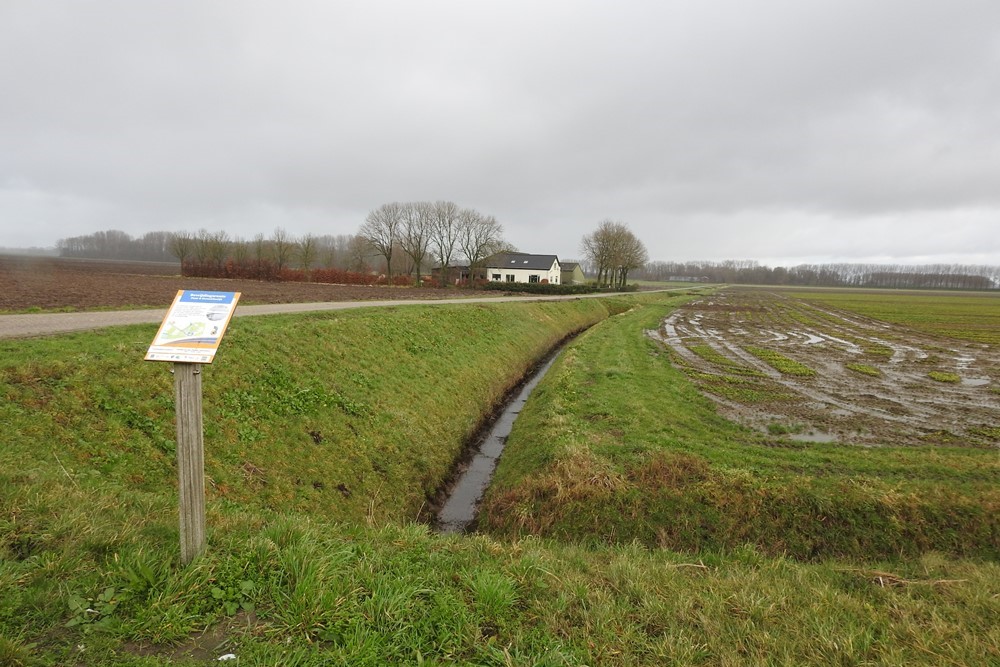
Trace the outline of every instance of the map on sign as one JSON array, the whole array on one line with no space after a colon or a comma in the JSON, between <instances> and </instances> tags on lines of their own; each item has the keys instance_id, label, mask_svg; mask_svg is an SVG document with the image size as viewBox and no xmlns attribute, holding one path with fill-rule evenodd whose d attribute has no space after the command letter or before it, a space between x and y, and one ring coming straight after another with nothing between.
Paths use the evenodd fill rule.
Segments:
<instances>
[{"instance_id":1,"label":"map on sign","mask_svg":"<svg viewBox=\"0 0 1000 667\"><path fill-rule=\"evenodd\" d=\"M240 292L224 292L189 290L181 290L177 294L145 356L145 360L190 363L211 363L240 296Z\"/></svg>"}]
</instances>

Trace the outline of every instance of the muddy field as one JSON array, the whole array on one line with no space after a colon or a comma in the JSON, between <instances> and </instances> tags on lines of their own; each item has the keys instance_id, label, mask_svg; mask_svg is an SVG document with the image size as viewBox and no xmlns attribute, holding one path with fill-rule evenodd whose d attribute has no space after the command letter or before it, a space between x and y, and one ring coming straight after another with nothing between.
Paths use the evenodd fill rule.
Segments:
<instances>
[{"instance_id":1,"label":"muddy field","mask_svg":"<svg viewBox=\"0 0 1000 667\"><path fill-rule=\"evenodd\" d=\"M179 264L146 262L125 262L0 255L0 311L15 312L62 309L85 310L104 308L150 307L157 308L168 306L178 289L194 289L242 292L241 304L305 303L314 302L399 299L453 298L470 292L454 289L443 290L426 288L374 287L303 283L278 283L244 280L233 280L181 277Z\"/></svg>"},{"instance_id":2,"label":"muddy field","mask_svg":"<svg viewBox=\"0 0 1000 667\"><path fill-rule=\"evenodd\" d=\"M657 331L648 333L669 347L673 361L715 401L725 416L748 426L791 439L863 445L927 445L997 447L1000 440L1000 352L996 346L928 335L911 329L804 301L777 292L732 289L689 304L672 313Z\"/></svg>"}]
</instances>

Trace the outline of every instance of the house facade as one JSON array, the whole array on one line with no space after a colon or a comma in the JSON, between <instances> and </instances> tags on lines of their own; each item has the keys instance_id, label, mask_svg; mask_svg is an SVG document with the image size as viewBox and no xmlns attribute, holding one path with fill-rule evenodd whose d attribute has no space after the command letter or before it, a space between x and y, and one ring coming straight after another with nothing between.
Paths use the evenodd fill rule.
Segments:
<instances>
[{"instance_id":1,"label":"house facade","mask_svg":"<svg viewBox=\"0 0 1000 667\"><path fill-rule=\"evenodd\" d=\"M491 282L540 283L561 284L561 266L557 256L553 255L539 255L523 253L501 253L486 259L485 268L486 279Z\"/></svg>"}]
</instances>

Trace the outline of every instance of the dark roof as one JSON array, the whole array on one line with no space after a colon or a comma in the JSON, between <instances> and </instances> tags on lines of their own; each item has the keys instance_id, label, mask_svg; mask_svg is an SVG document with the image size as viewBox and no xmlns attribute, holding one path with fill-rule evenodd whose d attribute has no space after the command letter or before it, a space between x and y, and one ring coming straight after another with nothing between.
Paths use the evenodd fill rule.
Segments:
<instances>
[{"instance_id":1,"label":"dark roof","mask_svg":"<svg viewBox=\"0 0 1000 667\"><path fill-rule=\"evenodd\" d=\"M560 265L562 271L574 271L578 266L579 268L579 263L575 262L561 262Z\"/></svg>"},{"instance_id":2,"label":"dark roof","mask_svg":"<svg viewBox=\"0 0 1000 667\"><path fill-rule=\"evenodd\" d=\"M491 256L486 260L485 265L488 268L514 268L534 270L550 270L554 262L558 261L557 255L540 255L524 253L501 253Z\"/></svg>"}]
</instances>

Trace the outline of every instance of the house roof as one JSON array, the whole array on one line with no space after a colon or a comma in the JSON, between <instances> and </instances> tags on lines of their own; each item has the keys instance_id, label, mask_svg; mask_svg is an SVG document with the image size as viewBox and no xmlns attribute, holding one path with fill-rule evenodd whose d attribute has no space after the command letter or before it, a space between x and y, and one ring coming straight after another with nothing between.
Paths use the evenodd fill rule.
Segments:
<instances>
[{"instance_id":1,"label":"house roof","mask_svg":"<svg viewBox=\"0 0 1000 667\"><path fill-rule=\"evenodd\" d=\"M580 266L578 262L561 262L560 265L562 271L573 271Z\"/></svg>"},{"instance_id":2,"label":"house roof","mask_svg":"<svg viewBox=\"0 0 1000 667\"><path fill-rule=\"evenodd\" d=\"M486 268L513 268L533 270L550 270L555 262L559 262L557 255L540 255L524 253L501 253L492 256L486 260Z\"/></svg>"}]
</instances>

